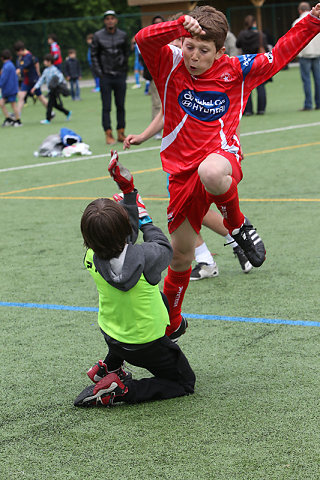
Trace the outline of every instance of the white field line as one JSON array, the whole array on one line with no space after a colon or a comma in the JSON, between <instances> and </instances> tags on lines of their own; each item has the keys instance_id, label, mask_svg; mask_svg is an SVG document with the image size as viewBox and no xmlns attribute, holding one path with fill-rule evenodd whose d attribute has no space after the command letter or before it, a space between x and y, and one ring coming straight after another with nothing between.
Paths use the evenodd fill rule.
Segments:
<instances>
[{"instance_id":1,"label":"white field line","mask_svg":"<svg viewBox=\"0 0 320 480\"><path fill-rule=\"evenodd\" d=\"M43 167L63 164L83 161L101 158L107 156L109 153L105 153L98 155L84 156L69 158L53 161L39 163L8 168L0 169L0 173L4 173L13 171ZM241 134L241 138L247 136L257 135L264 134L273 133L297 129L307 128L312 127L316 127L320 126L320 122L316 122L314 123L304 124L298 125L294 125L265 130L256 131L244 133ZM122 155L156 150L160 150L160 144L159 146L149 147L144 148L134 149L123 151L119 151L117 154Z\"/></svg>"}]
</instances>

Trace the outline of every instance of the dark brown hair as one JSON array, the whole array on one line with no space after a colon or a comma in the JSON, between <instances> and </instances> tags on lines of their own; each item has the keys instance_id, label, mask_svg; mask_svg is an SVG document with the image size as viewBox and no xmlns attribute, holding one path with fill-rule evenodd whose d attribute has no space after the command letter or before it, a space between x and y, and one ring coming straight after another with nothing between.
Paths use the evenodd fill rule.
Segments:
<instances>
[{"instance_id":1,"label":"dark brown hair","mask_svg":"<svg viewBox=\"0 0 320 480\"><path fill-rule=\"evenodd\" d=\"M57 42L57 35L55 33L51 33L49 34L48 35L48 39L50 39L54 41L52 42Z\"/></svg>"},{"instance_id":2,"label":"dark brown hair","mask_svg":"<svg viewBox=\"0 0 320 480\"><path fill-rule=\"evenodd\" d=\"M50 54L46 54L43 59L50 62L52 65L54 62L54 57Z\"/></svg>"},{"instance_id":3,"label":"dark brown hair","mask_svg":"<svg viewBox=\"0 0 320 480\"><path fill-rule=\"evenodd\" d=\"M14 48L16 52L20 51L25 49L25 46L23 42L21 41L16 41L14 45Z\"/></svg>"},{"instance_id":4,"label":"dark brown hair","mask_svg":"<svg viewBox=\"0 0 320 480\"><path fill-rule=\"evenodd\" d=\"M8 60L12 58L12 56L10 50L6 49L4 49L3 51L2 49L1 56L0 54L1 59L6 60Z\"/></svg>"},{"instance_id":5,"label":"dark brown hair","mask_svg":"<svg viewBox=\"0 0 320 480\"><path fill-rule=\"evenodd\" d=\"M81 219L81 232L84 240L84 244L87 248L91 248L99 258L107 260L119 256L124 249L127 237L132 233L132 229L129 220L128 214L124 207L107 198L99 198L90 203L86 208Z\"/></svg>"},{"instance_id":6,"label":"dark brown hair","mask_svg":"<svg viewBox=\"0 0 320 480\"><path fill-rule=\"evenodd\" d=\"M220 11L210 6L206 5L204 6L196 7L190 14L190 16L196 19L202 28L207 34L198 37L202 39L208 41L213 41L216 47L216 50L219 51L224 45L227 34L229 28L227 20L224 14Z\"/></svg>"}]
</instances>

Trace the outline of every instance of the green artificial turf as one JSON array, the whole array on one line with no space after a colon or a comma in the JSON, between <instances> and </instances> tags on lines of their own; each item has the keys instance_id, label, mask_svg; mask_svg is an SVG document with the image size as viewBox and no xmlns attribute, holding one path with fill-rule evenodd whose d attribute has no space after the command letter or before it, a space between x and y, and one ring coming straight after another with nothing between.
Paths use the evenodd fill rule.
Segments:
<instances>
[{"instance_id":1,"label":"green artificial turf","mask_svg":"<svg viewBox=\"0 0 320 480\"><path fill-rule=\"evenodd\" d=\"M106 170L110 149L106 147L100 122L101 112L100 97L88 88L82 88L82 102L64 101L73 113L69 124L59 112L50 126L39 125L44 113L43 107L30 101L23 111L23 128L1 128L0 205L2 270L0 279L1 377L1 446L0 479L53 480L111 478L135 480L212 480L315 480L319 478L319 326L284 325L281 321L319 322L319 126L311 124L320 122L319 112L297 112L302 106L303 95L298 68L292 68L279 73L267 87L267 112L265 116L244 117L241 123L244 179L239 185L240 207L257 228L266 245L267 259L261 268L244 275L230 248L223 246L224 239L205 228L202 233L219 266L219 277L189 284L182 311L190 315L188 331L179 342L197 375L196 391L193 396L137 405L119 405L111 409L74 409L73 400L88 383L85 371L107 352L98 327L96 312L39 308L35 305L54 305L97 308L97 295L94 283L82 265L84 251L79 226L82 211L92 198L115 194L115 187ZM132 172L154 222L166 231L166 175L160 170L159 143L153 139L121 156L121 160ZM90 158L77 158L75 162L58 163L61 159L35 158L33 153L47 135L58 132L62 126L68 126L81 135L93 152ZM128 85L126 133L139 133L147 126L151 116L151 99ZM129 366L136 379L149 374L138 368ZM4 302L34 304L34 308L6 306ZM300 125L294 129L269 132L265 131ZM51 165L20 169L42 163ZM257 323L241 321L255 319Z\"/></svg>"}]
</instances>

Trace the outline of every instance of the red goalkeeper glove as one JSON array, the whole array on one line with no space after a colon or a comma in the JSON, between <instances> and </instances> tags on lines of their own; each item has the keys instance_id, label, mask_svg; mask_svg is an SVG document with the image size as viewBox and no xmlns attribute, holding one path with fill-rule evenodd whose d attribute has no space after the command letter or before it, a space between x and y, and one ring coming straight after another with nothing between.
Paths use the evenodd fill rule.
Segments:
<instances>
[{"instance_id":1,"label":"red goalkeeper glove","mask_svg":"<svg viewBox=\"0 0 320 480\"><path fill-rule=\"evenodd\" d=\"M118 155L117 151L111 151L111 159L108 166L108 170L111 176L118 186L123 193L131 193L134 189L133 177L129 170L121 164L118 160Z\"/></svg>"},{"instance_id":2,"label":"red goalkeeper glove","mask_svg":"<svg viewBox=\"0 0 320 480\"><path fill-rule=\"evenodd\" d=\"M139 228L143 225L147 223L152 223L152 219L149 215L144 204L142 199L138 192L136 198L136 203L138 208L139 218ZM123 194L121 193L119 194L115 194L113 195L113 199L118 203L120 203L123 199Z\"/></svg>"}]
</instances>

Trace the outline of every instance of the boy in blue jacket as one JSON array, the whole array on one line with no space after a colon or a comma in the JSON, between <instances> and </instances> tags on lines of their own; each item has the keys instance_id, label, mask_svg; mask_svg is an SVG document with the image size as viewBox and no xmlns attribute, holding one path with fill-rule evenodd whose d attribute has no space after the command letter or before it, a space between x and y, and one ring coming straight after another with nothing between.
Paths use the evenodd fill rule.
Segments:
<instances>
[{"instance_id":1,"label":"boy in blue jacket","mask_svg":"<svg viewBox=\"0 0 320 480\"><path fill-rule=\"evenodd\" d=\"M2 125L3 127L8 126L12 126L17 127L22 125L19 114L17 104L18 82L18 77L16 73L16 69L11 59L11 53L8 49L4 49L1 54L1 61L3 62L3 66L0 77L0 86L2 93L2 97L0 100L0 106L5 117L5 119ZM10 117L9 113L6 107L6 102L10 103L14 114L14 119Z\"/></svg>"}]
</instances>

